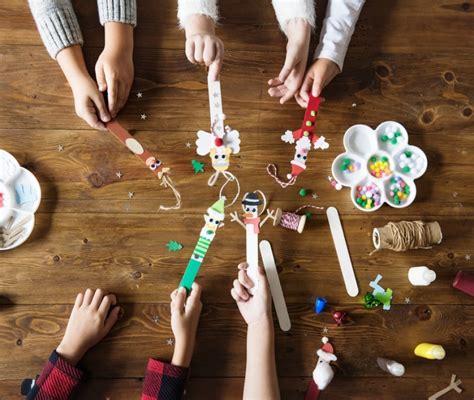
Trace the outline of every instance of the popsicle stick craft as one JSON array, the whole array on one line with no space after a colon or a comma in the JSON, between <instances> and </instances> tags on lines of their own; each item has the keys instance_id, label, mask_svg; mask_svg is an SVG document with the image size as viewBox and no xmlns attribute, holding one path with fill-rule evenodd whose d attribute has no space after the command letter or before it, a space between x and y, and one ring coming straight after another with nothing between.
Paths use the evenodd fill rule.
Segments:
<instances>
[{"instance_id":1,"label":"popsicle stick craft","mask_svg":"<svg viewBox=\"0 0 474 400\"><path fill-rule=\"evenodd\" d=\"M144 148L140 142L132 136L130 134L126 129L121 126L117 120L114 120L106 124L108 130L130 150L134 154L143 161L146 165L161 181L161 185L172 190L176 200L176 204L170 207L166 207L160 204L160 209L163 210L179 209L181 206L181 196L168 174L170 172L170 168L164 167L161 161L153 156L148 150Z\"/></svg>"},{"instance_id":2,"label":"popsicle stick craft","mask_svg":"<svg viewBox=\"0 0 474 400\"><path fill-rule=\"evenodd\" d=\"M208 181L208 186L214 186L221 174L226 180L222 186L220 192L221 198L225 186L230 182L235 182L237 186L237 192L232 201L226 207L233 205L240 194L240 185L238 180L235 175L228 171L230 164L230 155L240 153L240 135L238 131L224 125L225 116L222 109L222 102L220 81L215 81L208 76L208 87L211 125L210 132L199 130L197 134L198 139L196 140L197 154L202 156L209 155L214 172L210 177Z\"/></svg>"},{"instance_id":3,"label":"popsicle stick craft","mask_svg":"<svg viewBox=\"0 0 474 400\"><path fill-rule=\"evenodd\" d=\"M216 234L217 229L223 226L223 222L225 215L224 210L225 202L225 198L221 198L214 203L211 207L207 209L207 213L204 217L205 223L200 233L198 240L181 281L178 287L185 287L189 292L198 273L205 256Z\"/></svg>"},{"instance_id":4,"label":"popsicle stick craft","mask_svg":"<svg viewBox=\"0 0 474 400\"><path fill-rule=\"evenodd\" d=\"M288 130L281 136L281 140L290 144L295 144L295 152L291 165L291 172L287 176L287 181L282 181L278 176L277 168L275 164L267 164L267 173L274 178L277 183L283 188L294 185L299 175L306 169L306 165L308 154L312 146L316 149L326 149L330 146L325 140L325 136L319 136L314 133L318 112L321 100L320 97L316 97L310 96L307 108L304 117L301 128L293 132Z\"/></svg>"},{"instance_id":5,"label":"popsicle stick craft","mask_svg":"<svg viewBox=\"0 0 474 400\"><path fill-rule=\"evenodd\" d=\"M267 202L264 193L259 190L252 192L248 192L243 196L242 205L243 212L241 221L236 211L230 213L231 218L231 222L236 222L246 230L246 261L248 265L247 273L249 277L255 285L253 289L256 289L258 282L258 261L259 257L258 242L258 237L260 229L271 216L271 215L268 211L266 216L262 221L260 217L266 209Z\"/></svg>"}]
</instances>

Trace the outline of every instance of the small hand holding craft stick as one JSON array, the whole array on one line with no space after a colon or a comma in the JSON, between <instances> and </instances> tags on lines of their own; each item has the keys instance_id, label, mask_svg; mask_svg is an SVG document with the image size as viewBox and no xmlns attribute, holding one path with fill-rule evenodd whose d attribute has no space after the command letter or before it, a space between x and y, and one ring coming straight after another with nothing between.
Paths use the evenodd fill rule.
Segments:
<instances>
[{"instance_id":1,"label":"small hand holding craft stick","mask_svg":"<svg viewBox=\"0 0 474 400\"><path fill-rule=\"evenodd\" d=\"M258 262L259 258L258 245L258 236L260 231L260 227L267 221L268 216L261 222L260 215L266 210L266 199L264 194L259 190L253 192L249 192L244 195L242 202L242 206L244 213L242 214L243 220L239 219L237 212L231 213L231 222L236 222L246 230L246 261L248 265L247 273L249 277L256 286L258 283ZM258 196L259 192L263 199L263 203ZM263 204L261 211L258 210L258 206ZM250 290L251 294L254 290Z\"/></svg>"},{"instance_id":2,"label":"small hand holding craft stick","mask_svg":"<svg viewBox=\"0 0 474 400\"><path fill-rule=\"evenodd\" d=\"M164 210L179 209L181 206L181 196L175 187L171 179L168 175L170 168L164 167L159 159L157 159L147 150L125 129L121 126L117 120L113 120L106 124L107 129L113 134L133 153L144 162L153 173L161 180L161 184L166 188L169 187L173 192L176 199L176 205L171 207L160 206L160 209Z\"/></svg>"},{"instance_id":3,"label":"small hand holding craft stick","mask_svg":"<svg viewBox=\"0 0 474 400\"><path fill-rule=\"evenodd\" d=\"M223 221L225 217L224 210L225 198L221 198L214 203L211 207L207 209L207 214L204 216L205 224L200 233L199 238L180 283L178 287L185 287L189 292L196 277L205 256L216 234L217 229L223 226Z\"/></svg>"},{"instance_id":4,"label":"small hand holding craft stick","mask_svg":"<svg viewBox=\"0 0 474 400\"><path fill-rule=\"evenodd\" d=\"M267 173L274 178L277 183L283 188L294 185L299 174L303 172L306 168L307 157L312 145L316 149L326 149L330 146L326 142L324 136L319 136L314 133L315 126L321 99L320 97L313 97L311 94L301 128L293 132L289 130L281 136L281 140L287 143L294 144L296 149L294 157L291 163L292 170L287 176L288 182L282 181L277 174L277 168L275 164L267 164Z\"/></svg>"},{"instance_id":5,"label":"small hand holding craft stick","mask_svg":"<svg viewBox=\"0 0 474 400\"><path fill-rule=\"evenodd\" d=\"M452 374L451 380L449 386L443 389L429 397L428 400L435 400L444 395L452 390L456 391L459 394L464 390L458 386L463 382L460 379L456 380L456 375Z\"/></svg>"}]
</instances>

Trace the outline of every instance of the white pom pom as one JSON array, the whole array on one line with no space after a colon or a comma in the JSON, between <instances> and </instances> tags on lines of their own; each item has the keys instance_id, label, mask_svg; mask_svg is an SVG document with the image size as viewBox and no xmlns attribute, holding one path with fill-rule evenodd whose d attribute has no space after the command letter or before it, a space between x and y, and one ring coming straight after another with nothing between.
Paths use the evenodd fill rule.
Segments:
<instances>
[{"instance_id":1,"label":"white pom pom","mask_svg":"<svg viewBox=\"0 0 474 400\"><path fill-rule=\"evenodd\" d=\"M323 344L325 344L329 342L329 341L328 337L324 336L322 339Z\"/></svg>"}]
</instances>

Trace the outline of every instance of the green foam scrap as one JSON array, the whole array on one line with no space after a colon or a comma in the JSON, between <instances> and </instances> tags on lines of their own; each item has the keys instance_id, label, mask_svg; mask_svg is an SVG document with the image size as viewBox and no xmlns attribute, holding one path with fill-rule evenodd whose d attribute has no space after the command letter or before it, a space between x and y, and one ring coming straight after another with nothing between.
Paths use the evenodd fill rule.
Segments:
<instances>
[{"instance_id":1,"label":"green foam scrap","mask_svg":"<svg viewBox=\"0 0 474 400\"><path fill-rule=\"evenodd\" d=\"M391 302L391 300L393 293L392 289L388 288L389 289L386 289L384 293L377 292L374 296L374 297L384 305L387 306L389 306Z\"/></svg>"},{"instance_id":2,"label":"green foam scrap","mask_svg":"<svg viewBox=\"0 0 474 400\"><path fill-rule=\"evenodd\" d=\"M301 188L299 191L299 195L302 197L306 196L307 194L307 190L305 188Z\"/></svg>"},{"instance_id":3,"label":"green foam scrap","mask_svg":"<svg viewBox=\"0 0 474 400\"><path fill-rule=\"evenodd\" d=\"M412 151L408 150L407 149L404 153L406 157L410 158L412 155L413 154Z\"/></svg>"},{"instance_id":4,"label":"green foam scrap","mask_svg":"<svg viewBox=\"0 0 474 400\"><path fill-rule=\"evenodd\" d=\"M184 246L180 243L176 241L172 240L170 240L166 245L168 249L169 252L175 252L180 251L183 247Z\"/></svg>"},{"instance_id":5,"label":"green foam scrap","mask_svg":"<svg viewBox=\"0 0 474 400\"><path fill-rule=\"evenodd\" d=\"M364 297L364 307L370 309L375 308L383 304L378 300L376 299L372 293L369 292L368 291Z\"/></svg>"},{"instance_id":6,"label":"green foam scrap","mask_svg":"<svg viewBox=\"0 0 474 400\"><path fill-rule=\"evenodd\" d=\"M202 163L198 161L193 159L191 162L192 166L193 169L195 174L199 173L203 173L204 171L204 163Z\"/></svg>"}]
</instances>

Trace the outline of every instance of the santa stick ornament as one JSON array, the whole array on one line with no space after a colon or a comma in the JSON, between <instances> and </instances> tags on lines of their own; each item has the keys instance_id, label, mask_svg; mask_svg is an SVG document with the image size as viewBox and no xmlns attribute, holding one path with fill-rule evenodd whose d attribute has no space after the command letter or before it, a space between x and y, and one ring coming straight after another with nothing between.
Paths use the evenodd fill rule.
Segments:
<instances>
[{"instance_id":1,"label":"santa stick ornament","mask_svg":"<svg viewBox=\"0 0 474 400\"><path fill-rule=\"evenodd\" d=\"M325 142L325 137L316 135L314 132L316 121L321 100L320 97L313 97L311 94L301 128L293 132L289 130L281 136L281 140L290 144L295 144L295 152L291 165L291 172L287 176L288 181L284 182L277 176L277 168L275 164L271 164L267 165L267 171L281 187L285 188L295 184L297 178L306 168L306 163L308 154L312 147L324 150L328 148L329 144Z\"/></svg>"},{"instance_id":2,"label":"santa stick ornament","mask_svg":"<svg viewBox=\"0 0 474 400\"><path fill-rule=\"evenodd\" d=\"M225 198L221 198L214 203L211 207L207 209L207 213L204 217L205 223L201 231L196 245L180 283L179 286L184 287L190 292L193 283L198 273L204 258L216 234L217 229L223 226L223 221L225 216L224 212Z\"/></svg>"},{"instance_id":3,"label":"santa stick ornament","mask_svg":"<svg viewBox=\"0 0 474 400\"><path fill-rule=\"evenodd\" d=\"M165 207L161 205L160 209L166 210L177 209L181 208L181 196L175 187L171 179L168 175L170 168L165 168L160 160L156 158L147 150L146 150L138 140L131 136L129 132L121 126L117 120L113 120L106 124L107 129L119 140L134 154L143 161L146 165L161 181L161 185L172 190L176 200L176 205L171 207Z\"/></svg>"},{"instance_id":4,"label":"santa stick ornament","mask_svg":"<svg viewBox=\"0 0 474 400\"><path fill-rule=\"evenodd\" d=\"M329 343L329 339L326 337L322 338L323 345L318 351L317 349L318 360L312 375L313 378L310 382L305 398L305 400L318 400L320 392L326 388L332 380L334 376L334 371L329 363L337 360L337 358L334 354L334 347Z\"/></svg>"},{"instance_id":5,"label":"santa stick ornament","mask_svg":"<svg viewBox=\"0 0 474 400\"><path fill-rule=\"evenodd\" d=\"M234 204L240 193L240 185L237 179L228 169L230 165L230 155L239 153L240 149L240 141L239 132L227 126L224 127L224 122L225 116L222 110L222 102L220 81L215 81L208 76L208 85L211 125L210 133L200 130L196 133L198 138L196 142L197 150L197 154L202 156L209 155L215 173L208 179L208 186L214 186L218 178L221 174L225 177L226 181L221 188L220 194L222 197L222 191L229 181L235 181L237 185L237 193L232 201L228 206Z\"/></svg>"}]
</instances>

